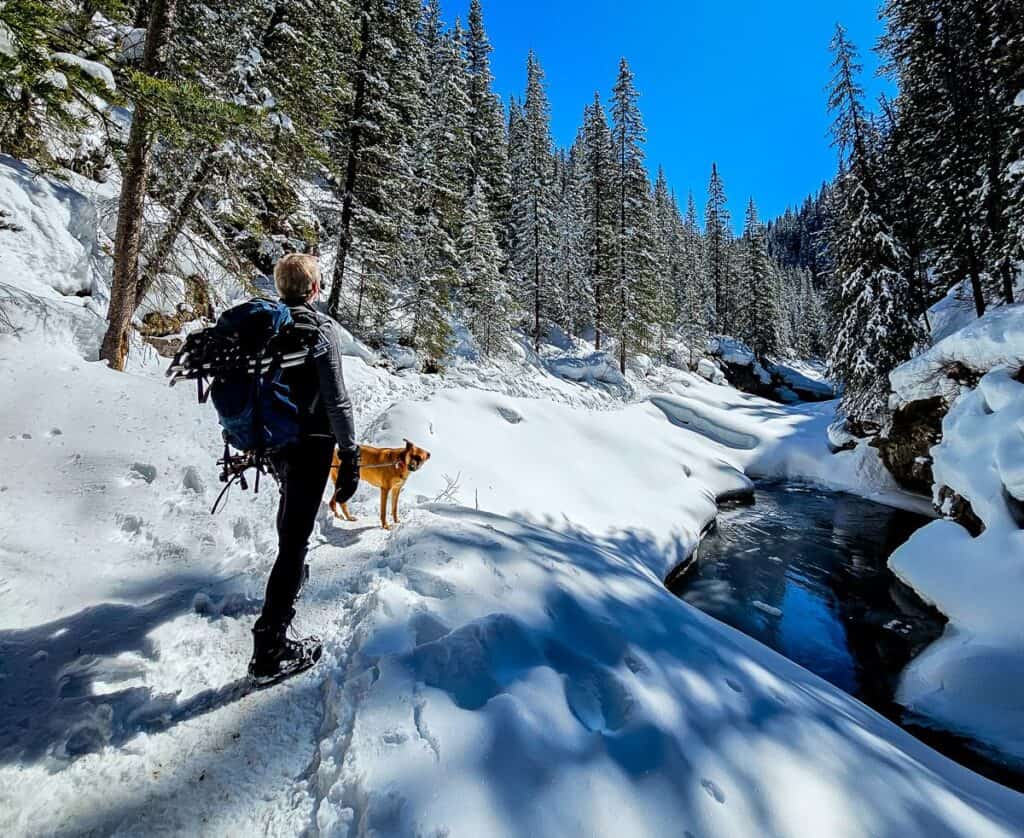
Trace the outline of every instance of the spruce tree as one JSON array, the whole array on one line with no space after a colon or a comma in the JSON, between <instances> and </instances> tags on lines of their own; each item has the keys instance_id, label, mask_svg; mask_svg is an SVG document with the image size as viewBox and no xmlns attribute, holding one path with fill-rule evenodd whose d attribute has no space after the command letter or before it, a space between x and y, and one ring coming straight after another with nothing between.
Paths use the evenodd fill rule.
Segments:
<instances>
[{"instance_id":1,"label":"spruce tree","mask_svg":"<svg viewBox=\"0 0 1024 838\"><path fill-rule=\"evenodd\" d=\"M553 280L555 249L554 175L555 171L552 142L550 132L550 107L543 83L543 72L535 55L531 51L527 63L527 87L521 113L512 112L515 123L510 126L510 157L512 169L513 197L511 219L512 263L518 288L517 301L526 319L526 327L537 352L546 331L556 291Z\"/></svg>"},{"instance_id":2,"label":"spruce tree","mask_svg":"<svg viewBox=\"0 0 1024 838\"><path fill-rule=\"evenodd\" d=\"M678 319L680 311L678 295L681 272L681 220L676 202L668 187L663 168L659 167L654 186L653 199L654 224L652 230L653 245L652 324L657 331L658 350L663 354L670 334Z\"/></svg>"},{"instance_id":3,"label":"spruce tree","mask_svg":"<svg viewBox=\"0 0 1024 838\"><path fill-rule=\"evenodd\" d=\"M614 163L615 229L615 267L611 298L614 328L617 337L620 370L625 373L628 354L648 347L650 323L654 320L653 265L653 241L652 230L654 219L653 199L644 164L645 130L637 102L638 96L628 62L623 58L620 62L618 77L613 88L611 103Z\"/></svg>"},{"instance_id":4,"label":"spruce tree","mask_svg":"<svg viewBox=\"0 0 1024 838\"><path fill-rule=\"evenodd\" d=\"M499 356L506 352L511 341L512 324L514 316L514 304L501 271L503 259L498 243L495 225L488 210L482 180L477 180L466 208L465 220L459 242L460 268L464 286L470 289L466 303L470 329L481 352L486 355Z\"/></svg>"},{"instance_id":5,"label":"spruce tree","mask_svg":"<svg viewBox=\"0 0 1024 838\"><path fill-rule=\"evenodd\" d=\"M509 207L509 168L504 117L501 102L492 89L493 78L490 66L490 55L492 48L485 30L480 0L470 0L467 28L462 36L468 79L468 96L467 131L469 160L466 189L469 196L477 179L483 179L486 198L492 214L501 229L506 224ZM500 231L499 242L504 235Z\"/></svg>"},{"instance_id":6,"label":"spruce tree","mask_svg":"<svg viewBox=\"0 0 1024 838\"><path fill-rule=\"evenodd\" d=\"M717 334L727 334L732 326L730 299L732 281L730 259L732 240L729 216L723 184L717 169L717 164L713 162L708 188L708 199L705 212L704 239L705 273L711 296L711 310L710 329Z\"/></svg>"},{"instance_id":7,"label":"spruce tree","mask_svg":"<svg viewBox=\"0 0 1024 838\"><path fill-rule=\"evenodd\" d=\"M610 327L611 287L613 272L615 225L614 184L614 153L611 134L599 95L595 93L593 103L585 108L581 151L579 157L580 182L583 193L583 233L586 252L586 282L592 299L588 307L593 328L595 347L600 351L604 337Z\"/></svg>"},{"instance_id":8,"label":"spruce tree","mask_svg":"<svg viewBox=\"0 0 1024 838\"><path fill-rule=\"evenodd\" d=\"M742 313L743 328L739 334L749 345L759 359L763 361L772 356L777 356L781 348L779 329L781 314L779 307L781 292L779 285L779 271L772 263L767 250L764 229L759 220L755 203L751 197L746 211L744 232L741 244L742 257L740 291L741 301L735 308Z\"/></svg>"},{"instance_id":9,"label":"spruce tree","mask_svg":"<svg viewBox=\"0 0 1024 838\"><path fill-rule=\"evenodd\" d=\"M423 44L423 90L422 117L414 148L415 191L413 236L401 246L415 254L409 261L412 287L409 297L412 324L411 343L437 361L445 354L450 337L449 309L452 293L459 280L459 255L457 241L462 227L465 208L463 189L469 166L467 75L457 36L444 30L439 1L431 0L425 8L421 29Z\"/></svg>"},{"instance_id":10,"label":"spruce tree","mask_svg":"<svg viewBox=\"0 0 1024 838\"><path fill-rule=\"evenodd\" d=\"M705 281L704 240L699 227L696 204L692 192L688 195L686 215L683 224L680 281L682 285L680 318L683 337L689 349L691 365L695 363L696 354L704 351L708 334L709 314L709 297Z\"/></svg>"},{"instance_id":11,"label":"spruce tree","mask_svg":"<svg viewBox=\"0 0 1024 838\"><path fill-rule=\"evenodd\" d=\"M338 189L341 200L341 220L328 305L331 315L359 327L369 327L377 339L383 336L393 276L407 268L400 243L414 228L412 213L414 141L420 122L423 99L421 75L423 45L417 34L421 6L413 0L362 0L360 11L359 52L352 58L353 97L343 116L345 128L333 156L341 174ZM350 256L354 256L359 269L348 310L343 312L341 295Z\"/></svg>"},{"instance_id":12,"label":"spruce tree","mask_svg":"<svg viewBox=\"0 0 1024 838\"><path fill-rule=\"evenodd\" d=\"M834 261L834 309L836 320L829 358L830 375L846 384L841 405L848 418L860 423L882 424L887 414L890 371L909 358L919 336L908 299L909 292L903 267L906 257L884 215L884 202L878 192L877 165L878 138L868 119L862 101L863 94L856 77L860 70L855 49L838 26L832 44L835 74L830 85L829 106L835 114L833 137L840 156L841 172L836 185L829 244Z\"/></svg>"},{"instance_id":13,"label":"spruce tree","mask_svg":"<svg viewBox=\"0 0 1024 838\"><path fill-rule=\"evenodd\" d=\"M587 255L585 231L585 192L580 163L583 153L583 130L581 129L568 155L560 154L557 167L556 250L554 272L556 289L555 319L565 333L571 337L579 335L592 319L590 305L592 297L587 276Z\"/></svg>"}]
</instances>

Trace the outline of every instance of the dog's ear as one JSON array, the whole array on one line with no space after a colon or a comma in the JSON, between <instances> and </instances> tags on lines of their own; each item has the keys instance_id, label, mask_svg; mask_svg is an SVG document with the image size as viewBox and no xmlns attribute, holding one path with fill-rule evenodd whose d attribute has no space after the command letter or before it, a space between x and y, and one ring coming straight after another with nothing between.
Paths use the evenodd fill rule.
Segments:
<instances>
[{"instance_id":1,"label":"dog's ear","mask_svg":"<svg viewBox=\"0 0 1024 838\"><path fill-rule=\"evenodd\" d=\"M406 450L411 450L414 446L414 445L411 441L407 439L403 439L403 440L406 444Z\"/></svg>"}]
</instances>

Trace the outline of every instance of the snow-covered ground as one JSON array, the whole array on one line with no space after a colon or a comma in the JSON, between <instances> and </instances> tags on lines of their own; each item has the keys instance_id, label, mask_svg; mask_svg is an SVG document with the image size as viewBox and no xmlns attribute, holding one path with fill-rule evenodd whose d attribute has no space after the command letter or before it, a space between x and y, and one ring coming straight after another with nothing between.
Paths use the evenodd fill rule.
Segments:
<instances>
[{"instance_id":1,"label":"snow-covered ground","mask_svg":"<svg viewBox=\"0 0 1024 838\"><path fill-rule=\"evenodd\" d=\"M97 314L56 290L85 264L102 275L102 256L74 219L51 217L74 196L38 194L28 220L41 211L62 251L27 279L5 270L4 286L39 300L36 316L0 345L0 718L0 832L6 835L152 834L389 835L1016 835L1024 822L1024 799L944 759L846 694L668 594L661 580L689 551L714 510L714 496L747 487L749 475L783 475L900 498L867 448L829 457L824 434L831 405L783 407L672 369L630 370L625 385L556 378L541 364L486 368L460 364L445 377L387 373L353 356L345 367L363 439L381 444L411 438L434 454L402 494L403 523L388 534L375 526L377 493L364 487L352 503L359 522L334 522L324 507L310 554L313 576L298 605L298 629L323 636L326 656L313 671L268 691L244 695L240 687L265 577L273 558L274 486L232 495L225 510L211 518L219 440L212 409L197 406L191 388L166 389L156 362L119 375L94 362L77 326ZM34 250L0 235L4 255L17 246L27 266Z\"/></svg>"},{"instance_id":2,"label":"snow-covered ground","mask_svg":"<svg viewBox=\"0 0 1024 838\"><path fill-rule=\"evenodd\" d=\"M946 486L969 501L986 528L976 539L952 520L938 520L919 531L889 561L895 572L951 619L942 638L912 662L904 674L898 696L901 703L941 725L970 735L1023 766L1024 760L1024 598L1024 386L1019 372L1024 366L1024 304L997 309L951 335L892 374L897 399L902 402L939 395L953 400L942 426L943 441L931 450L936 488ZM943 373L953 363L982 375L975 389L963 388Z\"/></svg>"}]
</instances>

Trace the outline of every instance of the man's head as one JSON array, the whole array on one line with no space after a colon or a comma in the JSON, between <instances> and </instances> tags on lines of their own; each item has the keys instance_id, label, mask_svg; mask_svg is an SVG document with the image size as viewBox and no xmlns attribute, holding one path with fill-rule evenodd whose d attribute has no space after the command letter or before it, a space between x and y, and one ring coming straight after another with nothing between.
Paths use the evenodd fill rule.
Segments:
<instances>
[{"instance_id":1,"label":"man's head","mask_svg":"<svg viewBox=\"0 0 1024 838\"><path fill-rule=\"evenodd\" d=\"M274 267L274 279L276 288L282 300L286 303L294 305L312 301L319 294L321 277L317 258L309 254L291 253L280 258Z\"/></svg>"}]
</instances>

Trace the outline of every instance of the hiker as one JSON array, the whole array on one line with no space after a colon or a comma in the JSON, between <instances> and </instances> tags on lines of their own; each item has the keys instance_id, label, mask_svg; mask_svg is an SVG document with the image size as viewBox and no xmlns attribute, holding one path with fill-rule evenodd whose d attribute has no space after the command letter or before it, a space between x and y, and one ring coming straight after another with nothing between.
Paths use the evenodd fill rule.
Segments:
<instances>
[{"instance_id":1,"label":"hiker","mask_svg":"<svg viewBox=\"0 0 1024 838\"><path fill-rule=\"evenodd\" d=\"M334 448L337 443L340 461L337 498L347 500L354 493L359 481L359 449L355 441L352 407L343 381L341 337L333 320L312 308L321 291L321 275L316 257L292 253L281 258L274 268L274 282L282 303L288 305L296 323L315 326L319 332L313 353L313 361L283 370L283 380L300 413L299 441L271 454L271 464L279 485L280 497L277 515L278 554L267 584L263 610L253 629L254 649L248 672L256 680L273 680L309 667L320 657L322 646L317 637L292 640L285 635L294 615L294 601L309 572L304 559L332 464Z\"/></svg>"}]
</instances>

